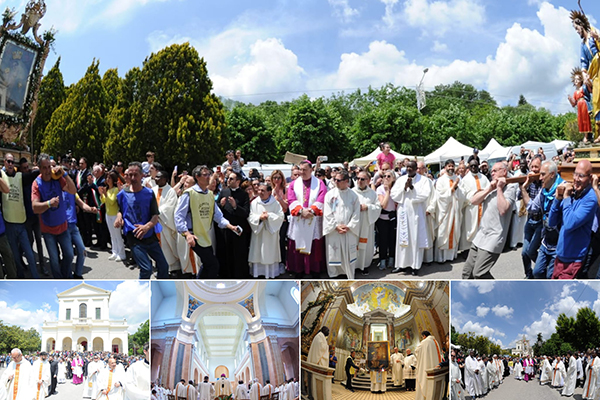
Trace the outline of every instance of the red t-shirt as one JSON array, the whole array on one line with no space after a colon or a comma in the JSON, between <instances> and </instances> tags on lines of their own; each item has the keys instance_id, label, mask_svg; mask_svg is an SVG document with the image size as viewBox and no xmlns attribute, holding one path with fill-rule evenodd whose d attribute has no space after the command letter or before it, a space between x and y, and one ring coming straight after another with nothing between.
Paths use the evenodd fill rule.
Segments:
<instances>
[{"instance_id":1,"label":"red t-shirt","mask_svg":"<svg viewBox=\"0 0 600 400\"><path fill-rule=\"evenodd\" d=\"M390 152L387 156L382 152L376 156L378 166L381 167L383 163L389 163L391 168L395 168L394 167L395 156Z\"/></svg>"},{"instance_id":2,"label":"red t-shirt","mask_svg":"<svg viewBox=\"0 0 600 400\"><path fill-rule=\"evenodd\" d=\"M43 221L40 213L39 217L40 223L40 228L42 233L48 233L54 235L60 235L68 229L68 223L66 219L64 223L53 227L46 226ZM42 199L41 196L38 185L37 180L34 180L32 187L32 202L41 202L51 200L49 199ZM59 180L60 185L64 190L64 187L67 183L65 178L61 177ZM59 201L63 201L61 198Z\"/></svg>"}]
</instances>

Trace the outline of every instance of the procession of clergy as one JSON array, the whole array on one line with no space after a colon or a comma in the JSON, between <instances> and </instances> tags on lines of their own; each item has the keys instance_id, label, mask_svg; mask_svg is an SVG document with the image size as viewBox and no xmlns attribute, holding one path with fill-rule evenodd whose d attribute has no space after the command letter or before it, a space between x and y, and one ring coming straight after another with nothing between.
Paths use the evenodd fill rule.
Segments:
<instances>
[{"instance_id":1,"label":"procession of clergy","mask_svg":"<svg viewBox=\"0 0 600 400\"><path fill-rule=\"evenodd\" d=\"M148 400L150 396L150 371L148 361L148 345L144 345L145 361L137 361L130 365L126 371L122 364L118 364L115 358L111 356L106 364L96 356L87 366L88 374L83 383L83 397L98 400ZM20 349L15 348L11 352L12 360L0 378L0 400L39 400L49 396L56 385L57 373L51 365L46 352L41 352L38 358L32 363L25 358Z\"/></svg>"},{"instance_id":2,"label":"procession of clergy","mask_svg":"<svg viewBox=\"0 0 600 400\"><path fill-rule=\"evenodd\" d=\"M167 400L171 394L178 400L211 400L225 396L232 396L231 398L237 400L264 400L273 398L276 392L279 400L294 400L299 398L299 383L292 379L279 386L272 385L268 379L263 386L256 378L250 381L248 386L241 380L233 391L231 383L223 373L221 377L214 382L209 382L209 377L205 376L203 382L196 385L190 380L187 384L183 378L175 387L172 391L159 385L154 386L152 392L153 396L151 400Z\"/></svg>"},{"instance_id":3,"label":"procession of clergy","mask_svg":"<svg viewBox=\"0 0 600 400\"><path fill-rule=\"evenodd\" d=\"M520 359L516 359L512 368L512 373L515 379L526 382L534 381L539 372L539 385L548 385L559 390L562 396L572 397L576 387L583 387L582 399L600 399L600 359L596 350L590 350L587 355L569 352L563 357L558 356L554 358L545 356L539 359L537 372L535 362L530 356ZM486 356L475 358L472 352L465 360L464 371L466 392L463 388L463 382L461 378L461 372L453 351L450 369L451 390L453 394L452 399L464 399L467 394L473 399L484 396L503 382L505 364L495 354L490 361Z\"/></svg>"}]
</instances>

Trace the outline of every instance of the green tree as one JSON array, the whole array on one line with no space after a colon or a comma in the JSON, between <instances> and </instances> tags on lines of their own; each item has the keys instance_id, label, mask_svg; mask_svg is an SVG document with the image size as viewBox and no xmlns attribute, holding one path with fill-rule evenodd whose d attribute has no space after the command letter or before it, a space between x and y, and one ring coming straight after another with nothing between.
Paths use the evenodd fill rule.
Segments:
<instances>
[{"instance_id":1,"label":"green tree","mask_svg":"<svg viewBox=\"0 0 600 400\"><path fill-rule=\"evenodd\" d=\"M334 109L327 107L322 98L311 100L306 94L291 103L288 114L288 118L285 122L278 141L279 153L287 151L298 154L303 154L313 161L320 155L329 155L329 162L342 162L348 157L348 150L347 141L339 128L339 116Z\"/></svg>"},{"instance_id":2,"label":"green tree","mask_svg":"<svg viewBox=\"0 0 600 400\"><path fill-rule=\"evenodd\" d=\"M540 356L540 352L544 343L542 333L538 333L536 342L535 343L532 347L534 355L538 356L539 354Z\"/></svg>"},{"instance_id":3,"label":"green tree","mask_svg":"<svg viewBox=\"0 0 600 400\"><path fill-rule=\"evenodd\" d=\"M147 342L148 344L150 339L149 324L149 320L147 320L142 324L141 324L135 334L129 335L129 338L131 345L129 348L129 355L143 355L143 347Z\"/></svg>"},{"instance_id":4,"label":"green tree","mask_svg":"<svg viewBox=\"0 0 600 400\"><path fill-rule=\"evenodd\" d=\"M187 162L192 166L199 164L213 165L223 159L224 150L225 120L223 105L217 97L211 93L212 83L209 79L205 61L200 58L196 50L187 43L170 46L146 58L139 76L129 75L130 80L126 84L124 100L125 106L131 95L132 100L128 110L119 111L111 121L111 133L106 154L112 160L117 156L111 152L118 141L117 136L127 136L122 145L126 146L123 152L128 155L128 159L140 160L149 149L157 154L156 159L168 168Z\"/></svg>"},{"instance_id":5,"label":"green tree","mask_svg":"<svg viewBox=\"0 0 600 400\"><path fill-rule=\"evenodd\" d=\"M572 317L567 317L563 312L557 317L556 328L556 332L559 336L562 341L570 343L574 342L576 334L575 325L575 319Z\"/></svg>"},{"instance_id":6,"label":"green tree","mask_svg":"<svg viewBox=\"0 0 600 400\"><path fill-rule=\"evenodd\" d=\"M99 72L99 61L94 60L88 69L85 75L69 92L67 99L55 111L46 129L42 150L51 154L64 154L70 149L76 157L86 156L90 161L100 161L104 158L102 149L107 138L107 125L106 120L107 110L106 95Z\"/></svg>"},{"instance_id":7,"label":"green tree","mask_svg":"<svg viewBox=\"0 0 600 400\"><path fill-rule=\"evenodd\" d=\"M574 328L577 333L574 337L573 343L576 349L583 351L589 349L596 348L600 343L600 339L598 335L600 331L600 320L593 310L587 307L578 310L574 324Z\"/></svg>"},{"instance_id":8,"label":"green tree","mask_svg":"<svg viewBox=\"0 0 600 400\"><path fill-rule=\"evenodd\" d=\"M249 105L238 105L227 113L227 131L230 144L232 149L241 149L245 161L258 160L263 163L271 163L282 158L273 150L276 148L274 139L275 133L274 128L269 127L262 108Z\"/></svg>"},{"instance_id":9,"label":"green tree","mask_svg":"<svg viewBox=\"0 0 600 400\"><path fill-rule=\"evenodd\" d=\"M27 353L39 351L41 347L41 339L39 333L33 328L26 330L20 327L12 325L5 325L0 319L0 354L5 354L10 352L14 348L19 348L23 353Z\"/></svg>"},{"instance_id":10,"label":"green tree","mask_svg":"<svg viewBox=\"0 0 600 400\"><path fill-rule=\"evenodd\" d=\"M66 91L62 74L60 70L60 64L61 58L59 57L53 67L49 70L47 75L42 79L38 96L37 114L32 127L33 148L33 152L39 152L42 146L43 137L47 126L51 119L53 112L66 100Z\"/></svg>"}]
</instances>

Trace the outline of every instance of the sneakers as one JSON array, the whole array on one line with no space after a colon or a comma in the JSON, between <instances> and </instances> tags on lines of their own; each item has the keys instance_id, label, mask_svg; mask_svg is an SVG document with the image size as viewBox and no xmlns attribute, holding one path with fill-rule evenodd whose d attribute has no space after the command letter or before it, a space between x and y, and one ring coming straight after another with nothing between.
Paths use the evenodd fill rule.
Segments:
<instances>
[{"instance_id":1,"label":"sneakers","mask_svg":"<svg viewBox=\"0 0 600 400\"><path fill-rule=\"evenodd\" d=\"M109 260L114 260L118 257L117 256L116 254L112 254L108 259Z\"/></svg>"},{"instance_id":2,"label":"sneakers","mask_svg":"<svg viewBox=\"0 0 600 400\"><path fill-rule=\"evenodd\" d=\"M125 258L125 257L122 258L118 256L117 255L114 259L115 262L123 262Z\"/></svg>"},{"instance_id":3,"label":"sneakers","mask_svg":"<svg viewBox=\"0 0 600 400\"><path fill-rule=\"evenodd\" d=\"M386 261L387 260L384 259L380 260L379 270L383 270L382 271L386 269Z\"/></svg>"}]
</instances>

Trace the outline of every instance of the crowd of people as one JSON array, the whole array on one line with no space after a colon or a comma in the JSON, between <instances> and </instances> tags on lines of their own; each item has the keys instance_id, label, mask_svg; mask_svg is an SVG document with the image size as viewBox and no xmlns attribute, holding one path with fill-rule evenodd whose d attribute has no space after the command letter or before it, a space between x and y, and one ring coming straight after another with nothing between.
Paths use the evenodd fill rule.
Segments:
<instances>
[{"instance_id":1,"label":"crowd of people","mask_svg":"<svg viewBox=\"0 0 600 400\"><path fill-rule=\"evenodd\" d=\"M202 164L189 171L168 173L149 151L146 163L117 161L110 170L98 162L89 171L87 159L81 157L76 165L68 155L57 162L43 153L32 170L24 158L15 166L14 156L6 154L0 187L3 194L0 224L0 252L4 268L0 275L10 278L39 278L38 270L55 278L82 278L86 247L110 252L109 260L138 264L140 280L152 277L154 267L158 279L190 275L200 278L238 279L263 276L270 279L287 272L300 279L321 276L354 278L357 271L367 276L378 252L379 270L418 275L423 264L453 262L461 252L466 259L462 274L464 279L492 279L491 269L504 249L522 244L523 276L527 278L584 278L600 253L600 234L598 230L598 177L592 174L590 161L579 161L571 182L562 181L555 160L546 160L542 148L536 153L523 149L520 155L492 165L479 158L477 149L466 161L445 160L443 168L435 178L422 161L394 159L388 144L383 142L374 169L349 166L320 168L321 156L314 166L308 159L294 166L288 179L280 169L265 177L254 168L247 175L242 172L243 160L239 152L227 151L225 162L214 170ZM49 253L50 271L45 264L41 236ZM523 183L507 183L507 178L526 175ZM32 246L35 240L38 266Z\"/></svg>"},{"instance_id":2,"label":"crowd of people","mask_svg":"<svg viewBox=\"0 0 600 400\"><path fill-rule=\"evenodd\" d=\"M295 379L290 379L278 386L272 385L268 379L263 385L255 378L246 383L240 379L234 389L230 382L223 373L221 377L214 382L210 382L208 376L204 377L203 381L197 384L191 380L187 382L183 379L175 385L172 390L164 386L157 383L153 383L151 400L168 400L170 395L179 400L211 400L225 396L231 396L232 399L239 400L257 400L274 398L275 393L279 400L295 400L299 398L299 382Z\"/></svg>"},{"instance_id":3,"label":"crowd of people","mask_svg":"<svg viewBox=\"0 0 600 400\"><path fill-rule=\"evenodd\" d=\"M144 345L144 357L139 357L107 352L69 351L63 351L41 352L25 355L17 348L13 349L9 355L0 359L7 365L0 378L0 399L30 400L39 399L58 394L57 386L71 380L73 385L82 385L82 398L125 400L146 400L150 398L150 372L148 360L148 345Z\"/></svg>"},{"instance_id":4,"label":"crowd of people","mask_svg":"<svg viewBox=\"0 0 600 400\"><path fill-rule=\"evenodd\" d=\"M511 374L515 379L526 383L533 382L555 388L564 396L569 397L573 395L576 388L582 388L582 399L596 399L600 388L600 359L598 349L589 349L584 352L568 352L560 356L497 356L475 355L475 351L470 351L466 358L459 350L452 350L451 357L450 376L453 399L463 399L468 395L473 399L483 397L496 388Z\"/></svg>"}]
</instances>

